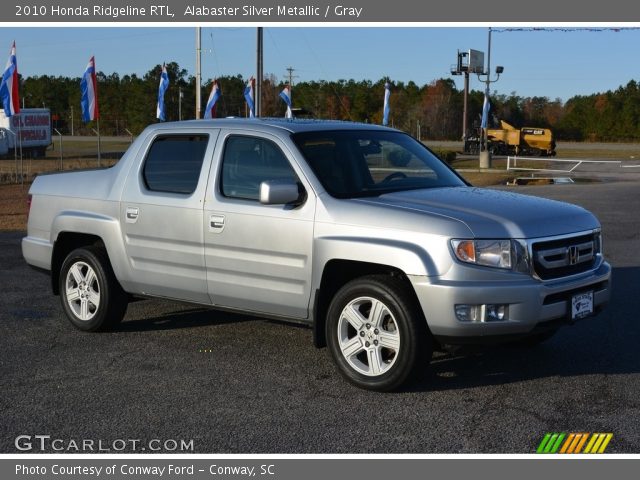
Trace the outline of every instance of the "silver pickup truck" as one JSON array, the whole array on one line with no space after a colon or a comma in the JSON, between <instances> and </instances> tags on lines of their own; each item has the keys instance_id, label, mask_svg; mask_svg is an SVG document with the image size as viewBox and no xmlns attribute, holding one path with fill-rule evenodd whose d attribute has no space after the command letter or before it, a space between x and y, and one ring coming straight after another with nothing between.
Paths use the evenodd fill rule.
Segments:
<instances>
[{"instance_id":1,"label":"silver pickup truck","mask_svg":"<svg viewBox=\"0 0 640 480\"><path fill-rule=\"evenodd\" d=\"M311 325L317 347L327 345L340 372L353 384L373 390L393 390L405 382L416 368L425 368L434 348L444 345L519 341L539 342L551 336L561 325L593 314L609 300L611 267L603 258L600 224L590 212L569 204L505 192L472 187L420 143L400 131L371 125L324 121L256 119L229 119L159 124L146 128L116 165L107 169L38 176L32 186L28 233L21 245L28 264L51 273L53 293L59 295L66 315L74 326L85 331L107 330L122 320L132 296L163 297Z\"/></svg>"}]
</instances>

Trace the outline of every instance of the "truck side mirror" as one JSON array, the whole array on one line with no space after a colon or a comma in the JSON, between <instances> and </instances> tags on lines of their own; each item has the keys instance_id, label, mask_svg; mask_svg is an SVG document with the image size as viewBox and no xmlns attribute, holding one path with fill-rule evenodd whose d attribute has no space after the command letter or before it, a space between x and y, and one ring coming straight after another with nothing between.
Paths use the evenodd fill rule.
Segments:
<instances>
[{"instance_id":1,"label":"truck side mirror","mask_svg":"<svg viewBox=\"0 0 640 480\"><path fill-rule=\"evenodd\" d=\"M261 204L268 205L280 205L298 203L302 197L300 193L298 183L292 180L269 180L261 182L259 192L259 199Z\"/></svg>"}]
</instances>

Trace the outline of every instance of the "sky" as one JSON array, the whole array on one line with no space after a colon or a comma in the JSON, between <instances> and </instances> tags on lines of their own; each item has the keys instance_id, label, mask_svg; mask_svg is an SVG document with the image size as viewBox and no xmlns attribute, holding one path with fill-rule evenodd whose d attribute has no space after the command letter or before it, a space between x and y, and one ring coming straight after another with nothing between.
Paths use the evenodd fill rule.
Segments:
<instances>
[{"instance_id":1,"label":"sky","mask_svg":"<svg viewBox=\"0 0 640 480\"><path fill-rule=\"evenodd\" d=\"M278 80L285 79L287 67L294 67L294 81L353 79L376 81L387 76L394 81L414 81L421 86L440 78L452 78L461 90L463 79L450 74L451 66L456 63L457 51L478 50L488 52L488 27L308 27L264 27L264 74L274 74ZM492 33L491 66L502 65L505 70L496 83L492 83L491 90L507 96L513 92L522 97L541 96L565 101L573 96L613 90L633 79L640 80L640 64L637 60L637 49L640 42L640 29L613 31L507 31L499 28ZM143 75L159 63L174 61L195 75L195 27L157 27L12 27L0 29L0 63L4 61L3 50L8 57L12 42L16 40L18 69L23 76L46 75L80 77L91 55L95 55L97 69L108 75L112 73ZM235 26L202 28L202 83L213 77L240 74L246 78L255 73L256 53L256 28ZM484 90L476 76L471 76L471 89Z\"/></svg>"}]
</instances>

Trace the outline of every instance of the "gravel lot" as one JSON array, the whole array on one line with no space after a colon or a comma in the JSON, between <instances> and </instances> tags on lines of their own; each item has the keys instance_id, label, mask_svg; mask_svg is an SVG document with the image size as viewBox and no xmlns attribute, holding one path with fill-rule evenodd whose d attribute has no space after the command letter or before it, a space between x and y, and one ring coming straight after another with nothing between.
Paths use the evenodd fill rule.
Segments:
<instances>
[{"instance_id":1,"label":"gravel lot","mask_svg":"<svg viewBox=\"0 0 640 480\"><path fill-rule=\"evenodd\" d=\"M21 257L19 231L0 234L0 453L16 453L15 438L19 435L48 435L65 441L91 439L110 445L117 439L173 439L192 440L197 453L532 453L546 432L614 432L608 453L640 453L640 358L637 345L640 339L638 282L640 267L637 252L640 240L640 181L518 188L521 192L565 200L585 206L597 214L604 226L606 255L614 267L613 303L602 314L561 330L552 340L534 349L500 348L463 356L440 354L411 387L399 393L383 394L362 391L348 385L337 375L326 351L313 348L309 329L249 317L222 313L167 301L147 300L131 304L125 321L115 333L89 334L76 331L63 316L58 297L51 296L48 277L28 268Z\"/></svg>"}]
</instances>

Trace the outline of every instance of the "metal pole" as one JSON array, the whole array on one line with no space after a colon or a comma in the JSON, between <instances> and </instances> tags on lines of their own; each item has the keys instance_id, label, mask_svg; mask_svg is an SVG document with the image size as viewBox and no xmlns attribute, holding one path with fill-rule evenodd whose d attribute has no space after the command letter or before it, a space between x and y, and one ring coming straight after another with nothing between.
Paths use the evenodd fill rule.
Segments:
<instances>
[{"instance_id":1,"label":"metal pole","mask_svg":"<svg viewBox=\"0 0 640 480\"><path fill-rule=\"evenodd\" d=\"M491 168L491 153L488 148L488 126L487 128L483 128L482 135L482 141L481 150L479 156L479 168ZM486 79L485 96L490 88L491 65L490 63L491 55L491 34L492 30L490 26L488 29L488 51L487 64ZM488 124L488 118L486 123Z\"/></svg>"},{"instance_id":2,"label":"metal pole","mask_svg":"<svg viewBox=\"0 0 640 480\"><path fill-rule=\"evenodd\" d=\"M257 64L256 68L255 111L255 117L261 117L262 113L262 109L261 100L262 96L263 64L263 27L257 27Z\"/></svg>"},{"instance_id":3,"label":"metal pole","mask_svg":"<svg viewBox=\"0 0 640 480\"><path fill-rule=\"evenodd\" d=\"M60 131L56 129L54 129L54 130L59 137L60 149L60 171L64 170L63 169L63 146L62 135Z\"/></svg>"},{"instance_id":4,"label":"metal pole","mask_svg":"<svg viewBox=\"0 0 640 480\"><path fill-rule=\"evenodd\" d=\"M101 167L101 141L100 130L99 117L97 120L98 148L98 167Z\"/></svg>"},{"instance_id":5,"label":"metal pole","mask_svg":"<svg viewBox=\"0 0 640 480\"><path fill-rule=\"evenodd\" d=\"M73 106L71 106L71 136L74 136L74 113Z\"/></svg>"},{"instance_id":6,"label":"metal pole","mask_svg":"<svg viewBox=\"0 0 640 480\"><path fill-rule=\"evenodd\" d=\"M491 35L492 31L491 27L488 27L488 47L487 68L487 76L486 85L488 89L490 85L491 60Z\"/></svg>"},{"instance_id":7,"label":"metal pole","mask_svg":"<svg viewBox=\"0 0 640 480\"><path fill-rule=\"evenodd\" d=\"M182 89L183 88L179 87L179 119L181 122L182 118L182 104L183 94Z\"/></svg>"},{"instance_id":8,"label":"metal pole","mask_svg":"<svg viewBox=\"0 0 640 480\"><path fill-rule=\"evenodd\" d=\"M98 150L98 167L101 167L101 142L99 124L99 119L96 120L97 124L97 130L95 129L91 129L97 134L98 140L98 144L97 142Z\"/></svg>"},{"instance_id":9,"label":"metal pole","mask_svg":"<svg viewBox=\"0 0 640 480\"><path fill-rule=\"evenodd\" d=\"M467 137L467 129L468 103L469 81L469 73L467 70L464 74L464 84L463 117L463 133L462 138L464 142Z\"/></svg>"},{"instance_id":10,"label":"metal pole","mask_svg":"<svg viewBox=\"0 0 640 480\"><path fill-rule=\"evenodd\" d=\"M491 70L491 34L492 30L490 26L488 29L488 49L487 64L486 81L486 85L485 94L489 90L491 81L490 82ZM487 132L488 128L483 128L483 134L484 150L488 150L488 137ZM489 166L490 164L490 157L489 159ZM488 124L488 118L487 121Z\"/></svg>"},{"instance_id":11,"label":"metal pole","mask_svg":"<svg viewBox=\"0 0 640 480\"><path fill-rule=\"evenodd\" d=\"M200 120L201 116L201 28L196 26L196 101L196 114L195 118Z\"/></svg>"},{"instance_id":12,"label":"metal pole","mask_svg":"<svg viewBox=\"0 0 640 480\"><path fill-rule=\"evenodd\" d=\"M15 182L17 185L18 181L18 158L17 154L18 154L17 142L18 142L16 133L6 128L5 132L13 136L14 139L13 142L14 157L15 163ZM7 138L7 142L9 143L9 141Z\"/></svg>"},{"instance_id":13,"label":"metal pole","mask_svg":"<svg viewBox=\"0 0 640 480\"><path fill-rule=\"evenodd\" d=\"M24 178L23 157L22 139L21 128L21 122L22 124L21 118L18 113L18 135L20 154L20 165L21 185L25 184L24 183Z\"/></svg>"}]
</instances>

